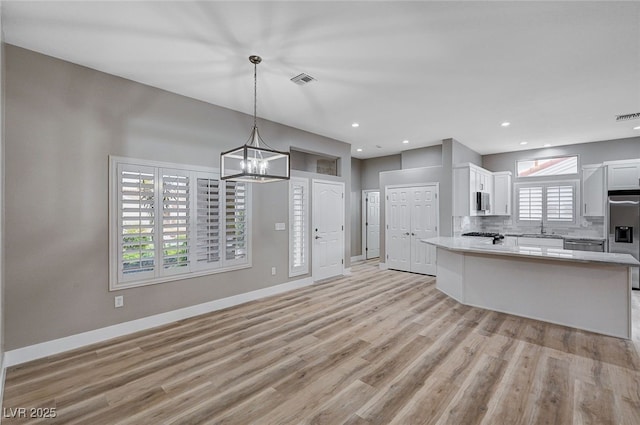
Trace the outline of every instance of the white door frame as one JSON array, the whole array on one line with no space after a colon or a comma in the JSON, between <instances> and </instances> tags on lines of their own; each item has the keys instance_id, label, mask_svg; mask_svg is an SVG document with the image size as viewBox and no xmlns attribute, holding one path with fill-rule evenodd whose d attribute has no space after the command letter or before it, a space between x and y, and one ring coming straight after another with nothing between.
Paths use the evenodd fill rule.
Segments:
<instances>
[{"instance_id":1,"label":"white door frame","mask_svg":"<svg viewBox=\"0 0 640 425\"><path fill-rule=\"evenodd\" d=\"M345 189L345 183L341 181L318 179L311 179L311 194L312 194L310 207L311 213L311 221L312 229L316 229L316 221L315 212L313 206L316 201L315 196L315 183L319 183L339 185L342 187L343 196L341 205L343 229L342 234L342 269L341 273L345 274L345 245L346 239L344 226L346 228L345 215L345 198L346 194ZM317 267L315 254L313 251L314 243L312 239L316 233L312 231L309 236L311 241L312 250L311 255L312 259L311 264L312 269L311 273L312 278L315 282L316 278Z\"/></svg>"},{"instance_id":2,"label":"white door frame","mask_svg":"<svg viewBox=\"0 0 640 425\"><path fill-rule=\"evenodd\" d=\"M385 232L385 257L380 260L382 265L384 262L386 269L386 265L388 253L388 246L389 240L387 232L388 228L387 222L389 213L388 208L389 208L388 197L388 193L389 189L404 188L418 187L431 186L435 186L437 197L436 223L437 232L439 236L440 229L439 218L440 220L439 207L440 198L439 195L439 182L428 182L424 183L405 184L389 185L384 185L385 219L385 223L383 231Z\"/></svg>"},{"instance_id":3,"label":"white door frame","mask_svg":"<svg viewBox=\"0 0 640 425\"><path fill-rule=\"evenodd\" d=\"M368 190L362 190L361 221L362 234L361 235L361 250L363 259L367 260L366 246L367 248L367 230L366 226L367 214L367 209L366 198L368 193L373 192L377 192L382 195L380 189L372 189Z\"/></svg>"}]
</instances>

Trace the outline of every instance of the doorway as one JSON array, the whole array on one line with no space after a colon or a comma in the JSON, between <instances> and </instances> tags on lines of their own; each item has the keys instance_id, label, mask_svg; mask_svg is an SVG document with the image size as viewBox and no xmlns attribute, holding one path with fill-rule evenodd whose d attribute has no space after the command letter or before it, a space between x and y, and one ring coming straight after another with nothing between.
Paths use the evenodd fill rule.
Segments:
<instances>
[{"instance_id":1,"label":"doorway","mask_svg":"<svg viewBox=\"0 0 640 425\"><path fill-rule=\"evenodd\" d=\"M362 197L362 243L364 258L367 259L378 258L380 254L380 190L363 190Z\"/></svg>"},{"instance_id":2,"label":"doorway","mask_svg":"<svg viewBox=\"0 0 640 425\"><path fill-rule=\"evenodd\" d=\"M344 199L345 185L341 182L324 181L314 179L312 193L312 272L314 280L320 280L340 275L344 273L344 230L345 216Z\"/></svg>"},{"instance_id":3,"label":"doorway","mask_svg":"<svg viewBox=\"0 0 640 425\"><path fill-rule=\"evenodd\" d=\"M434 246L423 243L422 239L436 237L438 233L438 183L418 186L385 186L386 212L386 235L385 242L387 268L431 275L436 275L436 251Z\"/></svg>"}]
</instances>

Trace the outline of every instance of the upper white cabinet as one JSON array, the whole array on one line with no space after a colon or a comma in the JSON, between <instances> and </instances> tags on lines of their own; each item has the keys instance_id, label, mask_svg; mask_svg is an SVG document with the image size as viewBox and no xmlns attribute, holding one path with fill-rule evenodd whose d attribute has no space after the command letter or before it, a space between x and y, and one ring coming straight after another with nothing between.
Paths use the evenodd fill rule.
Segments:
<instances>
[{"instance_id":1,"label":"upper white cabinet","mask_svg":"<svg viewBox=\"0 0 640 425\"><path fill-rule=\"evenodd\" d=\"M586 165L582 167L582 216L604 216L605 212L605 200L606 196L605 181L605 167L601 164L594 165Z\"/></svg>"},{"instance_id":2,"label":"upper white cabinet","mask_svg":"<svg viewBox=\"0 0 640 425\"><path fill-rule=\"evenodd\" d=\"M493 177L491 172L473 164L465 164L453 168L453 216L481 216L490 215L490 209L492 201L493 183ZM480 211L477 207L477 192L489 194L489 209Z\"/></svg>"},{"instance_id":3,"label":"upper white cabinet","mask_svg":"<svg viewBox=\"0 0 640 425\"><path fill-rule=\"evenodd\" d=\"M504 172L499 172L493 173L494 184L493 185L493 199L491 213L493 215L502 215L507 216L511 215L511 186L512 174L509 170Z\"/></svg>"},{"instance_id":4,"label":"upper white cabinet","mask_svg":"<svg viewBox=\"0 0 640 425\"><path fill-rule=\"evenodd\" d=\"M633 160L611 161L606 163L608 171L607 174L608 190L617 190L640 189L640 159L635 159Z\"/></svg>"}]
</instances>

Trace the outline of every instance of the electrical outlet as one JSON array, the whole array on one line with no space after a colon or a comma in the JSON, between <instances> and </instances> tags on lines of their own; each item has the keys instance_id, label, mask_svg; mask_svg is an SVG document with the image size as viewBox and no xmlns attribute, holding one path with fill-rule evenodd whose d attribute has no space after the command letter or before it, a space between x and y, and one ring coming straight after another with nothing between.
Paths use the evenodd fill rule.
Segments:
<instances>
[{"instance_id":1,"label":"electrical outlet","mask_svg":"<svg viewBox=\"0 0 640 425\"><path fill-rule=\"evenodd\" d=\"M276 274L276 267L272 267L271 272L272 276L275 276Z\"/></svg>"},{"instance_id":2,"label":"electrical outlet","mask_svg":"<svg viewBox=\"0 0 640 425\"><path fill-rule=\"evenodd\" d=\"M119 308L124 306L124 302L123 297L122 295L118 296L115 296L114 301L115 299L115 308Z\"/></svg>"}]
</instances>

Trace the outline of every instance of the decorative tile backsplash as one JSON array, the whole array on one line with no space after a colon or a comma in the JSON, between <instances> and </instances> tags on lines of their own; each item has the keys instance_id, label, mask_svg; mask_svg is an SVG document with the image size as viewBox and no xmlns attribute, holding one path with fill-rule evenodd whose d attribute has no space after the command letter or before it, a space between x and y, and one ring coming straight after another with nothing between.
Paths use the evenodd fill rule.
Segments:
<instances>
[{"instance_id":1,"label":"decorative tile backsplash","mask_svg":"<svg viewBox=\"0 0 640 425\"><path fill-rule=\"evenodd\" d=\"M540 233L540 223L533 224L529 226L517 224L512 217L498 216L475 217L465 216L453 217L453 230L454 236L459 236L463 233L476 231L481 232L514 233ZM580 226L545 225L545 233L580 238L605 238L605 226L603 217L581 217Z\"/></svg>"}]
</instances>

